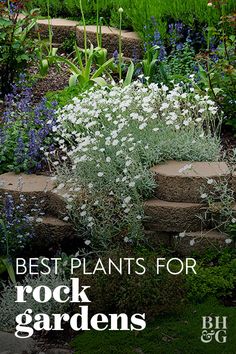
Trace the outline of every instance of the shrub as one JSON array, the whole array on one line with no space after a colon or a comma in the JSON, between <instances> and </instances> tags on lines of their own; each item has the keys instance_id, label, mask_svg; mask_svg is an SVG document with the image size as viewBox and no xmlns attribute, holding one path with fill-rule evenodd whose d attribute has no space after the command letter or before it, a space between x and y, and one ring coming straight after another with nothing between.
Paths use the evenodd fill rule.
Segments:
<instances>
[{"instance_id":1,"label":"shrub","mask_svg":"<svg viewBox=\"0 0 236 354\"><path fill-rule=\"evenodd\" d=\"M129 86L121 87L105 88L85 93L81 100L74 98L72 102L58 111L58 131L61 151L65 153L64 160L69 159L69 163L58 169L60 185L60 189L64 186L71 191L70 196L74 193L80 192L75 202L75 208L71 207L72 217L85 240L92 241L91 246L100 248L110 246L114 240L123 240L128 243L142 238L143 200L151 196L155 185L153 178L149 168L153 165L169 159L184 160L218 160L220 149L219 140L216 135L212 135L212 128L218 119L216 107L209 97L198 96L192 88L190 93L186 93L181 85L176 85L172 91L166 86L159 87L153 83L147 87L139 82L135 82ZM55 166L61 164L56 160Z\"/></svg>"},{"instance_id":2,"label":"shrub","mask_svg":"<svg viewBox=\"0 0 236 354\"><path fill-rule=\"evenodd\" d=\"M115 264L119 264L119 259L129 258L136 259L140 257L144 258L146 270L145 274L141 275L134 274L135 267L131 266L131 276L128 273L126 268L122 275L113 269L112 274L106 275L102 272L97 272L96 274L87 276L83 274L78 273L81 283L91 287L88 291L88 296L91 302L89 306L92 313L125 313L128 315L135 313L145 313L148 320L154 319L157 315L164 314L169 314L178 312L182 307L184 303L185 293L184 277L180 275L174 277L164 270L158 276L156 273L156 261L157 255L146 251L144 255L139 255L133 251L121 249L101 255L100 259L106 270L108 272L107 266L110 258ZM91 261L87 271L92 271L94 268L94 263Z\"/></svg>"},{"instance_id":3,"label":"shrub","mask_svg":"<svg viewBox=\"0 0 236 354\"><path fill-rule=\"evenodd\" d=\"M34 51L33 41L30 37L30 33L35 25L38 14L37 10L32 10L30 13L26 14L25 18L19 18L20 13L25 10L25 5L26 1L22 1L18 0L14 1L1 0L0 3L0 16L1 14L0 23L0 96L4 97L7 93L11 91L11 85L18 75L23 72L32 61L35 56Z\"/></svg>"},{"instance_id":4,"label":"shrub","mask_svg":"<svg viewBox=\"0 0 236 354\"><path fill-rule=\"evenodd\" d=\"M228 124L232 126L235 130L236 126L235 116L236 112L236 71L235 67L236 63L235 41L236 37L233 33L234 33L233 23L231 23L231 34L227 35L222 23L223 22L229 23L233 21L230 16L222 20L218 29L214 28L209 28L213 36L217 38L219 43L215 46L213 45L208 50L208 52L201 53L198 55L199 67L199 87L206 91L224 112L226 117L228 118Z\"/></svg>"},{"instance_id":5,"label":"shrub","mask_svg":"<svg viewBox=\"0 0 236 354\"><path fill-rule=\"evenodd\" d=\"M236 271L235 250L231 251L226 250L220 253L216 252L208 256L206 260L207 255L205 255L205 260L200 260L198 265L196 269L197 274L193 275L188 275L186 279L188 288L187 292L189 300L195 303L205 301L209 297L213 296L219 298L230 296L234 290L236 285Z\"/></svg>"}]
</instances>

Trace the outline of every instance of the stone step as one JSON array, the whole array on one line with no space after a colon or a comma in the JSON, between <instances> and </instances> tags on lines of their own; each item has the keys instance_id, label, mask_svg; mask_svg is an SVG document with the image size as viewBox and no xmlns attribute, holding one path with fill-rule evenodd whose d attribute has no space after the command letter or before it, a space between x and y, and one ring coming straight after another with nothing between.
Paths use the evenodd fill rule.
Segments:
<instances>
[{"instance_id":1,"label":"stone step","mask_svg":"<svg viewBox=\"0 0 236 354\"><path fill-rule=\"evenodd\" d=\"M148 242L152 247L154 249L160 249L160 246L164 246L167 247L175 253L182 256L189 256L197 254L204 254L208 250L220 250L227 247L235 247L235 242L228 243L230 239L229 236L216 230L203 230L201 231L189 232L178 234L171 232L145 231L145 236Z\"/></svg>"},{"instance_id":2,"label":"stone step","mask_svg":"<svg viewBox=\"0 0 236 354\"><path fill-rule=\"evenodd\" d=\"M218 181L231 178L230 170L225 162L193 162L193 163L185 161L177 162L179 161L169 161L161 165L155 166L150 170L154 173L154 175L157 185L156 194L158 198L168 201L183 202L197 203L201 202L201 196L200 189L203 188L206 193L212 189L212 185L210 183L212 179ZM235 186L236 188L236 181Z\"/></svg>"},{"instance_id":3,"label":"stone step","mask_svg":"<svg viewBox=\"0 0 236 354\"><path fill-rule=\"evenodd\" d=\"M80 47L84 48L84 28L78 21L74 21L63 19L52 19L50 23L51 23L53 35L53 41L57 43L63 43L68 37L71 33L74 34L77 39L77 43ZM137 33L124 30L123 29L121 33L122 39L122 51L125 56L131 58L141 58L143 51L142 43ZM109 55L113 54L115 50L118 50L119 46L118 42L119 36L119 29L108 26L101 26L102 38L102 46L108 50ZM86 27L88 43L88 45L90 41L96 48L97 44L97 25L87 25ZM41 38L44 39L48 38L49 34L48 25L48 19L37 20L38 29L39 29Z\"/></svg>"},{"instance_id":4,"label":"stone step","mask_svg":"<svg viewBox=\"0 0 236 354\"><path fill-rule=\"evenodd\" d=\"M164 232L173 232L194 231L201 229L201 221L199 216L203 217L205 212L205 207L201 204L192 203L188 203L170 202L157 199L153 199L145 202L144 205L144 209L146 217L144 224L146 230Z\"/></svg>"},{"instance_id":5,"label":"stone step","mask_svg":"<svg viewBox=\"0 0 236 354\"><path fill-rule=\"evenodd\" d=\"M42 211L46 211L48 207L48 196L50 192L54 189L54 182L52 178L47 176L39 175L35 175L17 174L11 172L0 175L0 197L4 200L6 194L11 194L13 197L16 205L22 204L21 196L24 196L25 201L23 202L25 206L25 210L30 211L37 203Z\"/></svg>"},{"instance_id":6,"label":"stone step","mask_svg":"<svg viewBox=\"0 0 236 354\"><path fill-rule=\"evenodd\" d=\"M212 230L208 231L186 232L184 236L180 237L179 235L173 238L172 244L174 248L179 254L183 256L187 256L195 254L204 254L208 250L220 250L227 247L235 247L235 242L231 241L229 235L222 233L217 230Z\"/></svg>"},{"instance_id":7,"label":"stone step","mask_svg":"<svg viewBox=\"0 0 236 354\"><path fill-rule=\"evenodd\" d=\"M125 57L134 58L142 58L143 49L140 38L138 36L135 32L131 32L123 30L122 33L122 52ZM109 55L111 56L115 51L119 49L119 31L118 29L106 26L102 26L101 30L102 32L102 46L107 49ZM97 37L96 30L97 30L96 26L86 26L87 32L87 38L96 48L97 44ZM80 47L84 47L84 30L83 26L77 26L76 29L77 42Z\"/></svg>"},{"instance_id":8,"label":"stone step","mask_svg":"<svg viewBox=\"0 0 236 354\"><path fill-rule=\"evenodd\" d=\"M25 205L24 208L29 213L35 206L35 204L39 205L40 209L44 212L46 212L63 220L66 215L67 217L67 208L66 210L67 201L66 197L68 193L65 189L60 190L55 187L55 180L51 177L40 175L33 175L35 174L27 175L22 173L18 175L10 172L0 175L0 197L3 201L6 194L11 194L13 197L16 205L22 204L21 196L23 196L25 200L23 203Z\"/></svg>"},{"instance_id":9,"label":"stone step","mask_svg":"<svg viewBox=\"0 0 236 354\"><path fill-rule=\"evenodd\" d=\"M75 230L73 225L69 222L62 221L57 218L50 215L45 215L47 216L43 217L41 222L36 222L34 227L35 229L35 236L32 240L30 247L29 253L34 255L34 257L38 255L46 255L55 254L62 249L64 250L67 249L70 244L75 242L75 246L76 244L77 234Z\"/></svg>"},{"instance_id":10,"label":"stone step","mask_svg":"<svg viewBox=\"0 0 236 354\"><path fill-rule=\"evenodd\" d=\"M60 219L64 219L64 217L68 214L67 207L67 198L65 197L69 196L68 192L64 189L60 189L54 188L56 189L51 190L49 194L48 195L48 201L47 199L48 205L48 211L50 214L55 216L59 218Z\"/></svg>"}]
</instances>

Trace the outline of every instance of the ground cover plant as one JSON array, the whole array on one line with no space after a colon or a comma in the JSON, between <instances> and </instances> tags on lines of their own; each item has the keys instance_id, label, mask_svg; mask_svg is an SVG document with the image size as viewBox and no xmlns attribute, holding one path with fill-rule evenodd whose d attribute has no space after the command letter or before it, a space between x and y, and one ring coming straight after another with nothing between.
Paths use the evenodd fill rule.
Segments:
<instances>
[{"instance_id":1,"label":"ground cover plant","mask_svg":"<svg viewBox=\"0 0 236 354\"><path fill-rule=\"evenodd\" d=\"M225 307L212 298L207 302L198 306L194 305L190 305L186 306L184 311L177 316L166 316L160 317L150 324L144 332L137 334L133 332L127 333L112 332L108 331L100 333L98 332L92 332L77 336L73 343L73 348L75 348L77 354L83 353L87 354L94 352L99 353L103 353L108 351L113 353L126 354L136 353L138 351L146 354L159 352L165 354L170 353L174 351L185 354L192 353L194 354L206 352L206 344L201 342L199 339L201 335L202 317L208 314L212 314L222 316L228 316L229 322L229 326L227 348L223 349L221 344L214 342L207 344L207 353L211 354L220 353L230 354L234 352L235 344L235 338L234 333L236 326L234 313L234 309Z\"/></svg>"},{"instance_id":2,"label":"ground cover plant","mask_svg":"<svg viewBox=\"0 0 236 354\"><path fill-rule=\"evenodd\" d=\"M64 188L70 191L68 200L73 201L73 193L79 196L75 198L75 214L73 210L73 202L69 209L81 236L95 248L107 247L115 241L120 239L128 243L136 241L142 238L143 200L151 196L155 185L154 181L149 169L153 165L169 159L207 161L217 161L220 156L220 142L217 136L217 129L220 119L214 102L207 96L198 96L192 87L188 93L178 84L171 91L164 84L160 87L155 84L146 85L136 81L127 87L117 86L88 91L80 99L74 98L71 103L58 111L57 127L58 141L60 141L60 150L64 152L64 167L59 160L54 161L54 167L60 165L58 172L59 189ZM80 211L76 212L79 204Z\"/></svg>"}]
</instances>

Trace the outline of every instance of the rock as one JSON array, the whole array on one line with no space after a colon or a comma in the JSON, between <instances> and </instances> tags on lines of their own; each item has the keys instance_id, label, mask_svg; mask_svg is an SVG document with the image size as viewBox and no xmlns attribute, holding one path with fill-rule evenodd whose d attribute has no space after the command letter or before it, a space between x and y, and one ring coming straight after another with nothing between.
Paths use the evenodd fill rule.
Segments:
<instances>
[{"instance_id":1,"label":"rock","mask_svg":"<svg viewBox=\"0 0 236 354\"><path fill-rule=\"evenodd\" d=\"M230 238L229 236L220 232L216 230L209 231L187 232L184 237L173 237L173 245L176 251L180 253L183 256L189 256L196 253L199 254L205 254L206 250L213 249L221 249L227 247L235 247L234 241L228 245L225 241Z\"/></svg>"},{"instance_id":2,"label":"rock","mask_svg":"<svg viewBox=\"0 0 236 354\"><path fill-rule=\"evenodd\" d=\"M146 218L145 223L145 229L150 231L167 232L181 232L186 230L189 231L196 231L201 229L201 221L199 216L204 216L205 208L202 204L189 203L185 203L169 202L157 199L153 199L145 202L144 207Z\"/></svg>"},{"instance_id":3,"label":"rock","mask_svg":"<svg viewBox=\"0 0 236 354\"><path fill-rule=\"evenodd\" d=\"M35 224L35 237L31 240L30 247L28 252L35 257L44 255L45 256L52 256L62 249L66 251L71 244L72 244L76 247L80 242L76 231L71 223L62 221L55 217L50 216L43 217L41 222Z\"/></svg>"},{"instance_id":4,"label":"rock","mask_svg":"<svg viewBox=\"0 0 236 354\"><path fill-rule=\"evenodd\" d=\"M152 246L154 248L160 248L160 246L165 246L169 247L171 245L172 241L173 234L169 232L165 232L149 231L145 230L145 239L146 239L148 244Z\"/></svg>"},{"instance_id":5,"label":"rock","mask_svg":"<svg viewBox=\"0 0 236 354\"><path fill-rule=\"evenodd\" d=\"M230 178L230 171L226 163L222 162L189 162L169 161L163 164L153 167L151 170L154 174L157 185L156 194L160 200L161 199L168 201L184 202L197 203L201 202L201 196L200 189L203 188L206 193L212 189L212 185L207 182L212 179L218 181ZM235 186L236 188L236 181Z\"/></svg>"},{"instance_id":6,"label":"rock","mask_svg":"<svg viewBox=\"0 0 236 354\"><path fill-rule=\"evenodd\" d=\"M69 193L67 191L63 189L63 190L54 189L52 190L51 190L48 196L48 211L50 214L55 216L59 218L59 219L63 219L68 213L66 206L67 206L67 202L65 197L63 196Z\"/></svg>"},{"instance_id":7,"label":"rock","mask_svg":"<svg viewBox=\"0 0 236 354\"><path fill-rule=\"evenodd\" d=\"M20 339L16 338L14 334L5 332L0 332L0 354L31 354L36 344L34 340L30 338L28 339Z\"/></svg>"},{"instance_id":8,"label":"rock","mask_svg":"<svg viewBox=\"0 0 236 354\"><path fill-rule=\"evenodd\" d=\"M25 210L29 211L35 207L35 202L39 205L41 210L45 211L47 208L47 202L48 194L54 187L54 182L52 178L47 176L39 175L16 174L11 172L0 175L0 196L4 199L6 193L11 194L13 197L16 204L21 204L20 197L23 195L25 199L24 206Z\"/></svg>"},{"instance_id":9,"label":"rock","mask_svg":"<svg viewBox=\"0 0 236 354\"><path fill-rule=\"evenodd\" d=\"M133 58L134 56L141 59L143 50L142 48L141 41L137 34L133 32L126 31L122 30L122 52L125 57ZM119 31L118 29L105 26L102 26L102 39L103 47L107 49L110 56L112 56L115 51L119 49ZM96 30L97 30L96 26L86 26L87 32L87 37L89 41L91 41L96 48L97 44L97 39ZM77 37L77 42L79 47L84 47L84 30L82 26L78 26L76 29Z\"/></svg>"}]
</instances>

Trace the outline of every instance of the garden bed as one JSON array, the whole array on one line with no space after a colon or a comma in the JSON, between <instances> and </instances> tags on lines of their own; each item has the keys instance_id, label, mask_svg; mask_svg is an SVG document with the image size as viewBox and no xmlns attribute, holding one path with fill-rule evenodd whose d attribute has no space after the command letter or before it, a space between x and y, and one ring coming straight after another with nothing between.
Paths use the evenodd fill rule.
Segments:
<instances>
[{"instance_id":1,"label":"garden bed","mask_svg":"<svg viewBox=\"0 0 236 354\"><path fill-rule=\"evenodd\" d=\"M226 4L216 0L207 3L191 1L181 4L176 0L172 9L167 3L158 2L158 17L153 1L135 3L128 9L119 8L113 13L107 27L99 14L108 12L115 6L113 1L107 1L103 10L85 1L80 3L81 22L64 19L50 19L50 12L57 14L56 1L43 3L35 0L32 4L40 4L47 19L41 17L38 9L21 15L24 2L16 1L0 4L0 46L1 103L0 112L0 305L0 341L6 344L3 350L36 352L42 350L52 354L79 352L155 353L157 348L167 353L183 348L179 340L196 334L199 341L202 316L207 316L209 311L218 311L215 315L231 316L235 301L236 184L235 105L235 38L231 0ZM91 343L89 334L83 333L85 316L91 331L98 312L104 315L111 327L123 325L124 316L127 320L125 327L137 330L138 337L103 334L103 341L97 335ZM77 285L80 298L88 301L61 301L52 298L47 301L35 301L33 290L42 286L55 296L53 289L65 289L65 296ZM21 348L7 331L22 336L15 323L20 313L31 321L28 329L30 347ZM146 332L140 334L132 319L134 313L145 315ZM15 301L17 287L31 285L33 294L26 293L27 301ZM52 326L34 327L35 314L43 313ZM203 347L192 338L185 346L189 352ZM75 330L72 319L85 311L80 328ZM18 272L17 259L25 262L25 272ZM123 314L121 324L113 322L115 313ZM147 340L157 330L158 343ZM124 340L125 346L117 347L117 338ZM55 334L52 330L54 325L63 327ZM185 321L191 312L192 318L191 326ZM122 28L127 26L134 28L138 34ZM60 313L64 314L58 323L55 315ZM88 296L79 291L84 285ZM145 17L150 11L154 14L149 20ZM85 20L87 13L91 15L88 25ZM202 304L212 298L211 306ZM70 11L77 5L71 0ZM197 17L193 24L191 13ZM118 28L109 27L113 22ZM213 345L212 352L218 353Z\"/></svg>"}]
</instances>

